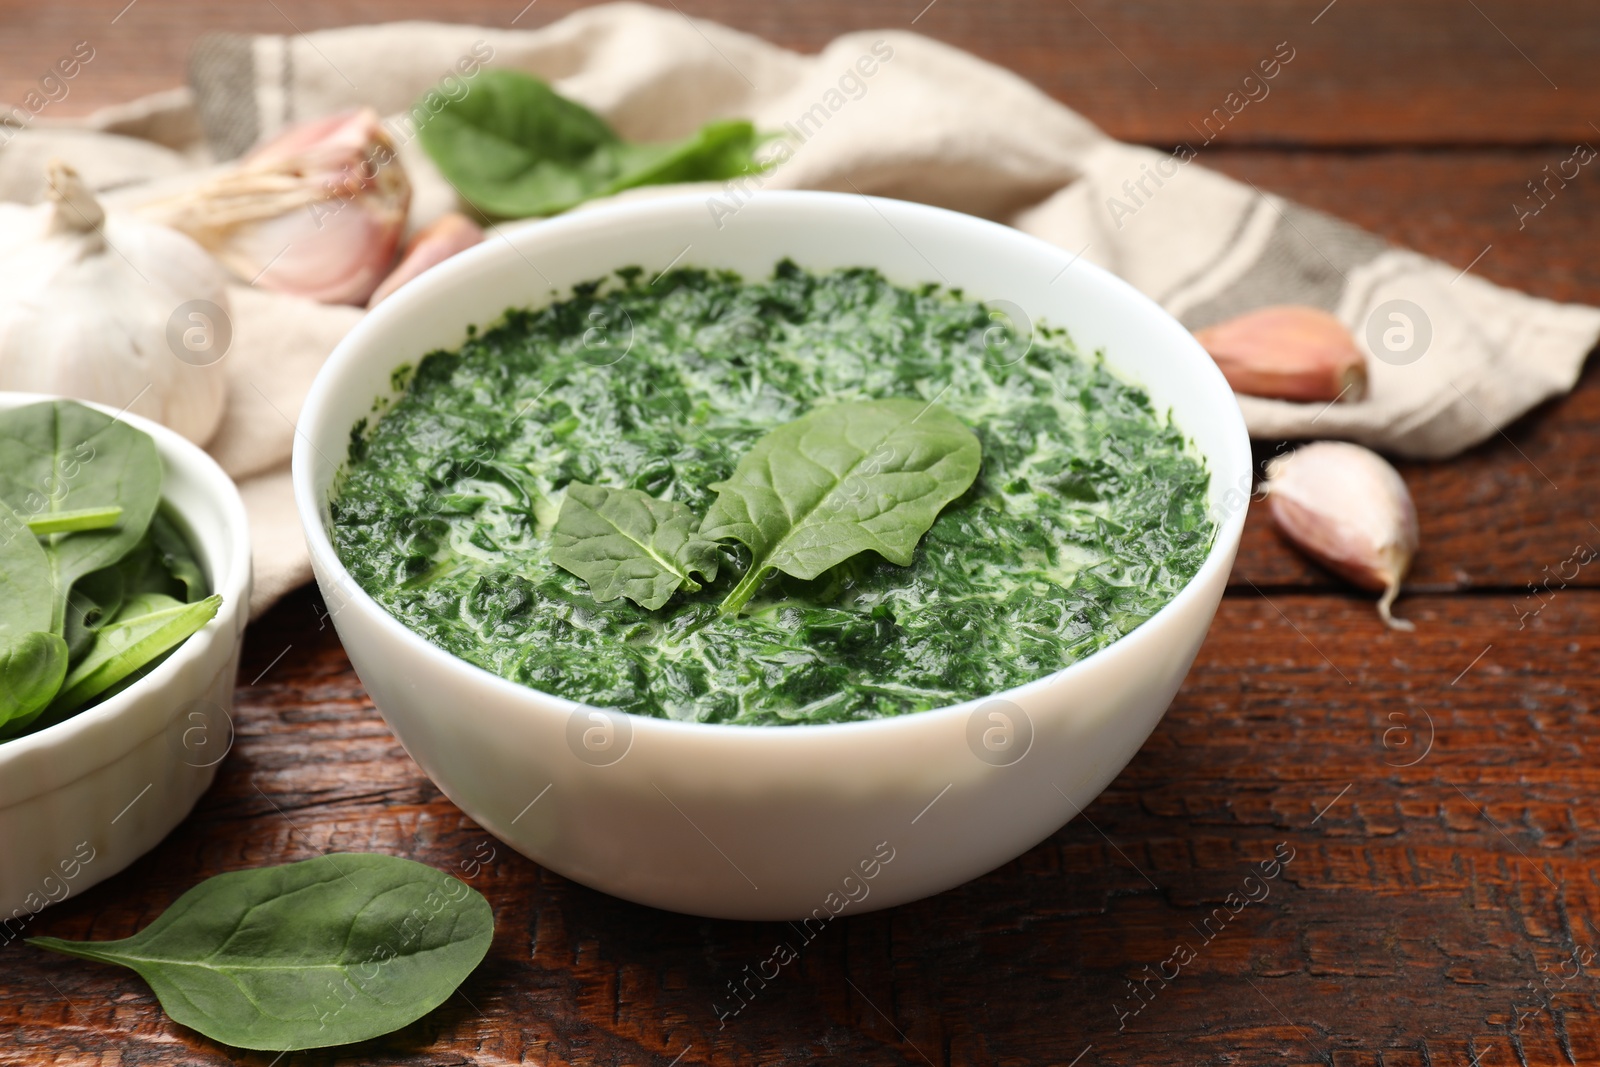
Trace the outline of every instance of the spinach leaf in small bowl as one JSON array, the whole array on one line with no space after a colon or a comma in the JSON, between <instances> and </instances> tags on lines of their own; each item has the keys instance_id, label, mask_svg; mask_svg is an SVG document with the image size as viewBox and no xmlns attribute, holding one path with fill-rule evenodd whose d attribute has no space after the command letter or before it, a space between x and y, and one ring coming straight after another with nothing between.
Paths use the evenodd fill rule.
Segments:
<instances>
[{"instance_id":1,"label":"spinach leaf in small bowl","mask_svg":"<svg viewBox=\"0 0 1600 1067\"><path fill-rule=\"evenodd\" d=\"M134 683L215 615L222 599L209 593L194 550L161 504L162 464L150 436L95 409L67 400L52 400L0 412L0 741L56 723Z\"/></svg>"}]
</instances>

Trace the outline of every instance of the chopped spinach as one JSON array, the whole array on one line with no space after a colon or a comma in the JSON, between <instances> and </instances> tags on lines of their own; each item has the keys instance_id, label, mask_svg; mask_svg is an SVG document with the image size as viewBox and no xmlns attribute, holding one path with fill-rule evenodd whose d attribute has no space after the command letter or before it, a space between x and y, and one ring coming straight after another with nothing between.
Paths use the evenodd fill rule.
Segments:
<instances>
[{"instance_id":1,"label":"chopped spinach","mask_svg":"<svg viewBox=\"0 0 1600 1067\"><path fill-rule=\"evenodd\" d=\"M678 269L651 282L633 270L539 310L510 310L502 322L420 362L403 397L359 436L332 507L334 547L357 581L407 626L454 654L506 678L582 702L667 718L751 724L843 721L920 711L1016 686L1102 649L1155 613L1194 576L1213 544L1206 469L1181 432L1097 357L1081 357L1064 330L1037 324L1024 357L993 361L993 320L984 305L936 287L899 288L867 268L814 275L786 262L768 280L748 283L731 273ZM773 430L836 406L886 401L937 403L982 446L977 478L941 507L903 566L876 546L818 570L774 568L738 615L718 611L741 576L763 570L750 541L729 532L723 566L697 590L674 580L660 611L621 596L601 602L586 581L557 563L553 539L573 484L628 489L707 517L742 463ZM598 366L589 347L598 323L615 333L632 324L626 358Z\"/></svg>"}]
</instances>

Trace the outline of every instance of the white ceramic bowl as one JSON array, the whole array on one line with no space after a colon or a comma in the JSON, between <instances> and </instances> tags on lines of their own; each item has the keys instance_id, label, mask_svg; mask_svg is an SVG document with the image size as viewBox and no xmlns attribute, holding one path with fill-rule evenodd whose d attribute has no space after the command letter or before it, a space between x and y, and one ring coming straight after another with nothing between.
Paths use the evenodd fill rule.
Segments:
<instances>
[{"instance_id":1,"label":"white ceramic bowl","mask_svg":"<svg viewBox=\"0 0 1600 1067\"><path fill-rule=\"evenodd\" d=\"M1178 323L1127 284L1060 249L1000 225L925 206L840 193L762 193L718 225L702 197L677 197L605 207L523 227L462 254L406 285L349 333L322 370L302 411L294 452L295 491L318 581L357 673L406 749L449 797L485 828L526 856L581 883L636 902L715 918L796 919L883 908L953 887L1019 855L1069 820L1113 779L1155 727L1186 673L1219 603L1241 533L1251 463L1246 431L1229 387L1204 351ZM869 722L773 727L690 724L591 709L499 678L448 654L404 627L355 585L330 546L328 498L354 424L391 396L394 368L463 341L469 324L489 325L511 306L541 305L572 285L636 264L651 274L675 264L731 269L762 278L785 256L814 271L869 264L900 284L944 281L979 299L1009 301L1034 319L1067 327L1085 354L1101 349L1120 374L1141 384L1195 441L1213 473L1211 502L1220 523L1215 546L1196 578L1152 619L1105 650L1054 674L1000 694L943 709Z\"/></svg>"},{"instance_id":2,"label":"white ceramic bowl","mask_svg":"<svg viewBox=\"0 0 1600 1067\"><path fill-rule=\"evenodd\" d=\"M0 944L27 934L31 914L116 874L153 847L189 813L230 744L233 690L250 594L251 571L248 526L243 504L232 482L205 452L174 432L145 418L123 413L123 421L153 437L165 468L162 494L185 529L214 590L224 596L218 614L144 678L108 700L40 731L0 744ZM50 399L32 394L0 393L0 410ZM116 410L89 404L115 416Z\"/></svg>"}]
</instances>

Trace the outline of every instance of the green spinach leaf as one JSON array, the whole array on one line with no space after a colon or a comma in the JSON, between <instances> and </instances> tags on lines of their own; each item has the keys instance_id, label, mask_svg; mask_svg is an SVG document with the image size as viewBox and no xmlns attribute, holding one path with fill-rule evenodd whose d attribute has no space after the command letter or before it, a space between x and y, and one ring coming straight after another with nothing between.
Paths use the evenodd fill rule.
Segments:
<instances>
[{"instance_id":1,"label":"green spinach leaf","mask_svg":"<svg viewBox=\"0 0 1600 1067\"><path fill-rule=\"evenodd\" d=\"M61 637L53 633L34 631L26 634L6 645L0 645L0 740L23 733L49 705L61 687L68 665L67 646Z\"/></svg>"},{"instance_id":2,"label":"green spinach leaf","mask_svg":"<svg viewBox=\"0 0 1600 1067\"><path fill-rule=\"evenodd\" d=\"M43 544L49 566L52 612L49 630L63 634L66 603L72 586L80 577L121 560L143 537L159 500L163 467L152 438L120 421L76 402L55 400L13 409L0 416L0 500L29 522L83 509L121 507L121 521L114 527L51 535Z\"/></svg>"},{"instance_id":3,"label":"green spinach leaf","mask_svg":"<svg viewBox=\"0 0 1600 1067\"><path fill-rule=\"evenodd\" d=\"M0 502L0 739L21 733L48 706L60 688L69 660L63 639L49 631L53 598L48 559L40 542L19 516Z\"/></svg>"},{"instance_id":4,"label":"green spinach leaf","mask_svg":"<svg viewBox=\"0 0 1600 1067\"><path fill-rule=\"evenodd\" d=\"M647 609L660 609L679 589L693 593L702 587L692 576L699 573L707 582L715 580L719 561L719 545L697 534L698 519L690 508L676 501L663 501L637 489L611 489L570 482L551 537L550 561L587 581L596 601L604 603L624 596Z\"/></svg>"},{"instance_id":5,"label":"green spinach leaf","mask_svg":"<svg viewBox=\"0 0 1600 1067\"><path fill-rule=\"evenodd\" d=\"M114 620L121 609L126 593L122 567L112 565L78 579L70 593L65 618L64 636L68 647L70 659L75 664L85 654L99 630Z\"/></svg>"},{"instance_id":6,"label":"green spinach leaf","mask_svg":"<svg viewBox=\"0 0 1600 1067\"><path fill-rule=\"evenodd\" d=\"M50 513L30 518L27 524L36 536L102 529L115 526L121 521L122 507L112 506L108 507L86 508Z\"/></svg>"},{"instance_id":7,"label":"green spinach leaf","mask_svg":"<svg viewBox=\"0 0 1600 1067\"><path fill-rule=\"evenodd\" d=\"M480 72L465 95L449 101L418 130L423 147L464 199L488 215L503 217L545 216L561 212L585 200L643 185L728 178L761 170L752 155L763 139L748 121L713 121L683 140L655 145L624 142L597 114L561 96L541 80L519 72L497 69Z\"/></svg>"},{"instance_id":8,"label":"green spinach leaf","mask_svg":"<svg viewBox=\"0 0 1600 1067\"><path fill-rule=\"evenodd\" d=\"M0 647L6 646L30 632L50 630L54 594L48 558L42 545L23 520L0 500Z\"/></svg>"},{"instance_id":9,"label":"green spinach leaf","mask_svg":"<svg viewBox=\"0 0 1600 1067\"><path fill-rule=\"evenodd\" d=\"M485 957L493 937L493 911L481 894L449 875L410 860L375 854L330 854L313 860L217 875L186 892L156 920L129 939L82 943L46 937L28 939L41 948L133 969L146 979L170 1018L213 1039L239 1048L284 1051L344 1044L388 1034L426 1015L449 997Z\"/></svg>"},{"instance_id":10,"label":"green spinach leaf","mask_svg":"<svg viewBox=\"0 0 1600 1067\"><path fill-rule=\"evenodd\" d=\"M843 404L818 410L768 433L740 460L731 479L711 485L719 494L700 529L701 537L742 541L753 554L748 570L720 607L725 614L741 610L767 575L776 570L807 580L861 552L871 549L901 567L910 564L917 544L943 508L970 487L981 467L981 446L976 436L954 414L936 404L906 398Z\"/></svg>"},{"instance_id":11,"label":"green spinach leaf","mask_svg":"<svg viewBox=\"0 0 1600 1067\"><path fill-rule=\"evenodd\" d=\"M114 620L115 623L126 623L156 613L175 610L184 607L186 602L164 593L154 592L140 592L128 596Z\"/></svg>"},{"instance_id":12,"label":"green spinach leaf","mask_svg":"<svg viewBox=\"0 0 1600 1067\"><path fill-rule=\"evenodd\" d=\"M117 569L121 572L126 595L131 597L141 593L160 593L177 598L186 598L185 586L172 576L148 533L146 538L133 548L117 565Z\"/></svg>"},{"instance_id":13,"label":"green spinach leaf","mask_svg":"<svg viewBox=\"0 0 1600 1067\"><path fill-rule=\"evenodd\" d=\"M50 710L53 720L81 708L84 704L139 671L192 635L214 617L222 600L218 594L188 605L161 594L145 593L126 599L114 622L98 630L87 655L68 674Z\"/></svg>"},{"instance_id":14,"label":"green spinach leaf","mask_svg":"<svg viewBox=\"0 0 1600 1067\"><path fill-rule=\"evenodd\" d=\"M198 561L186 539L163 507L156 512L151 521L149 535L157 554L169 574L184 587L186 602L193 602L208 594L208 585Z\"/></svg>"}]
</instances>

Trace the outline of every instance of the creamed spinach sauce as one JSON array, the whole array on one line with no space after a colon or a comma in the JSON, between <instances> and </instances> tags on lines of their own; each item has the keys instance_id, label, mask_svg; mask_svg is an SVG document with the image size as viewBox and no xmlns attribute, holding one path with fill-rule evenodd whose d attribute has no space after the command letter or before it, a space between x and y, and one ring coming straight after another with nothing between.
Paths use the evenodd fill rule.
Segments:
<instances>
[{"instance_id":1,"label":"creamed spinach sauce","mask_svg":"<svg viewBox=\"0 0 1600 1067\"><path fill-rule=\"evenodd\" d=\"M684 268L650 281L633 269L540 310L516 310L454 351L429 354L415 369L405 392L373 426L358 426L332 511L335 548L357 582L407 626L452 653L503 677L578 701L652 716L747 725L832 722L905 714L997 692L1045 675L1112 643L1155 613L1197 572L1213 541L1205 468L1180 431L1152 409L1145 393L1076 352L1065 331L1038 326L1029 340L957 291L899 288L867 268L815 275L784 261L767 282ZM640 489L704 513L741 456L766 432L821 405L887 396L935 399L971 426L982 442L982 470L971 489L942 512L906 568L867 552L810 582L779 576L737 617L716 610L749 558L731 546L717 581L652 613L622 599L599 605L582 580L548 561L548 536L568 482Z\"/></svg>"}]
</instances>

